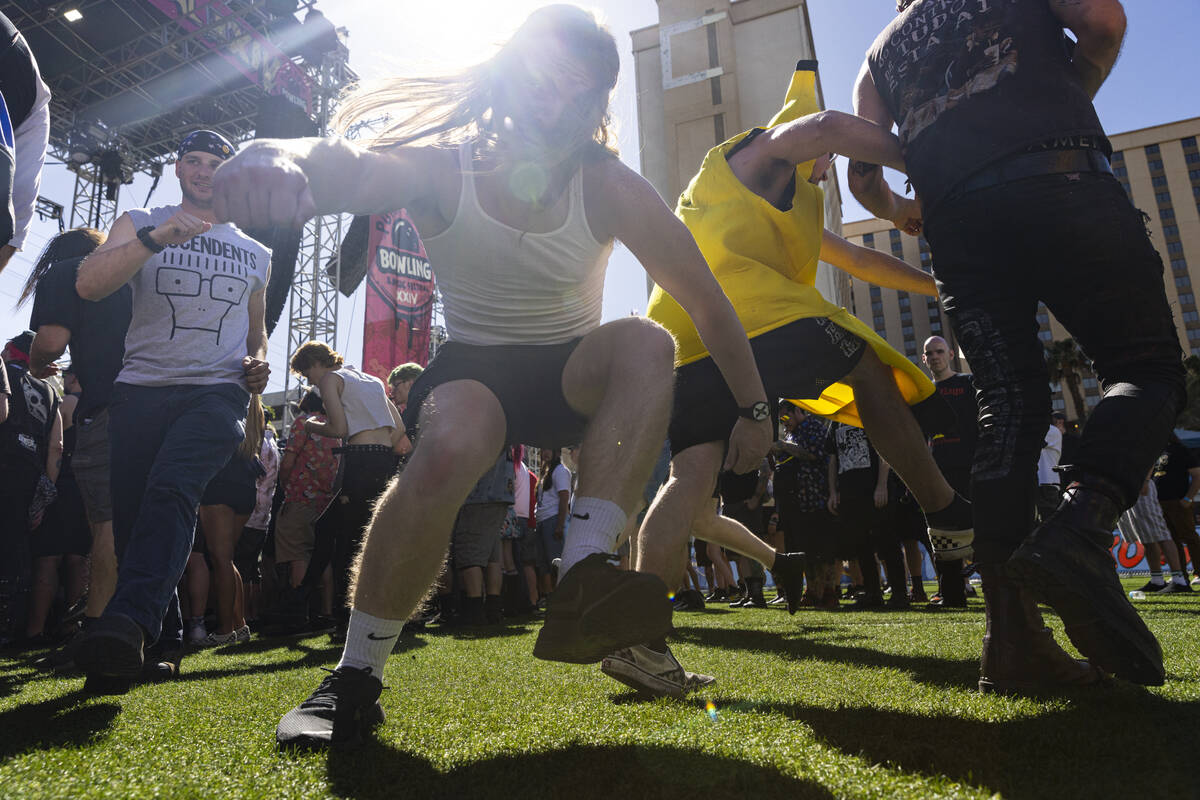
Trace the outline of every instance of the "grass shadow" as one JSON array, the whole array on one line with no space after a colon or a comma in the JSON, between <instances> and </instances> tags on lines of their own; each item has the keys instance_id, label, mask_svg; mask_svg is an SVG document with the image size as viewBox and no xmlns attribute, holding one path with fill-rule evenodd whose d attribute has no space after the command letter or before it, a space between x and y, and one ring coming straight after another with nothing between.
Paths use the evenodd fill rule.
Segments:
<instances>
[{"instance_id":1,"label":"grass shadow","mask_svg":"<svg viewBox=\"0 0 1200 800\"><path fill-rule=\"evenodd\" d=\"M18 754L32 750L72 749L95 744L98 736L107 731L120 711L120 706L112 702L86 703L94 697L80 688L50 699L35 703L21 704L0 713L0 764Z\"/></svg>"},{"instance_id":2,"label":"grass shadow","mask_svg":"<svg viewBox=\"0 0 1200 800\"><path fill-rule=\"evenodd\" d=\"M979 664L978 659L954 659L932 656L899 655L861 646L846 646L805 638L794 632L783 633L746 629L723 629L685 627L676 628L674 637L691 644L730 650L739 650L775 653L797 660L818 660L836 664L846 664L874 668L879 667L896 669L908 672L915 681L932 686L966 689L974 688L977 684Z\"/></svg>"},{"instance_id":3,"label":"grass shadow","mask_svg":"<svg viewBox=\"0 0 1200 800\"><path fill-rule=\"evenodd\" d=\"M984 788L1006 798L1059 800L1068 786L1073 797L1136 797L1148 793L1148 775L1156 785L1184 790L1194 784L1194 722L1200 703L1166 700L1126 683L1062 695L1052 710L1025 718L990 721L945 715L907 713L871 707L827 708L800 704L742 703L738 709L780 714L811 727L819 739L843 752L908 772L951 779Z\"/></svg>"},{"instance_id":4,"label":"grass shadow","mask_svg":"<svg viewBox=\"0 0 1200 800\"><path fill-rule=\"evenodd\" d=\"M441 772L427 760L371 740L355 750L336 750L329 753L327 771L331 789L337 796L367 800L396 797L398 790L411 797L530 797L569 798L573 800L650 797L660 798L756 796L824 800L835 796L819 784L782 773L776 769L735 758L675 747L661 746L570 746L564 749L530 753L503 754Z\"/></svg>"}]
</instances>

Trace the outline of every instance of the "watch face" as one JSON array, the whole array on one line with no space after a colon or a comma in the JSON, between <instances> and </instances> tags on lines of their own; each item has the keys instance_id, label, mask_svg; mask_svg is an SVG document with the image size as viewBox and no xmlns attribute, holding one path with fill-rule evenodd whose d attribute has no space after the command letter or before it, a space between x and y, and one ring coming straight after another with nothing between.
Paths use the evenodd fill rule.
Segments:
<instances>
[{"instance_id":1,"label":"watch face","mask_svg":"<svg viewBox=\"0 0 1200 800\"><path fill-rule=\"evenodd\" d=\"M768 405L764 402L761 401L754 404L752 408L753 417L755 421L763 421L769 418L770 413Z\"/></svg>"}]
</instances>

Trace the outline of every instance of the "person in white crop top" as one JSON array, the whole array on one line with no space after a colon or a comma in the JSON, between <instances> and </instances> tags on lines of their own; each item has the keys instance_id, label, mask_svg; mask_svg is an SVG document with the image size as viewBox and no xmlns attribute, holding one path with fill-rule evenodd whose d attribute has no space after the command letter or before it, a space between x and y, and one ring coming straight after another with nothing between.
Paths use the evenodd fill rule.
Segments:
<instances>
[{"instance_id":1,"label":"person in white crop top","mask_svg":"<svg viewBox=\"0 0 1200 800\"><path fill-rule=\"evenodd\" d=\"M400 630L442 563L456 510L507 442L553 448L583 442L578 491L560 565L560 580L533 654L552 660L594 664L615 650L663 638L671 628L666 586L658 576L617 571L608 560L640 497L665 436L671 405L674 345L665 330L644 318L623 318L601 325L595 297L613 240L620 239L690 315L740 408L767 402L744 330L690 235L646 180L620 162L609 148L608 107L620 63L614 38L588 12L564 4L536 10L491 60L444 81L395 78L383 87L354 94L341 105L340 127L398 104L407 106L365 150L341 138L255 141L217 173L214 188L219 216L255 224L299 225L315 214L383 212L405 207L424 239L456 333L413 387L405 421L419 423L419 439L408 465L377 506L360 560L345 651L328 687L339 719L378 721L379 674ZM334 727L322 701L286 714L276 732L280 744L321 746L359 731ZM726 466L744 472L756 468L774 438L769 419L740 419L733 429ZM663 644L661 669L678 666Z\"/></svg>"},{"instance_id":2,"label":"person in white crop top","mask_svg":"<svg viewBox=\"0 0 1200 800\"><path fill-rule=\"evenodd\" d=\"M305 432L314 435L343 439L341 486L321 516L321 528L333 532L332 553L324 547L319 557L315 552L309 569L317 565L322 572L326 563L332 563L334 578L334 615L337 627L333 638L344 636L349 617L346 599L351 578L351 565L358 552L375 503L386 487L396 467L396 455L408 447L404 426L381 381L345 364L342 356L324 343L311 341L299 347L290 360L291 369L318 389L327 414L325 423L312 418L305 421Z\"/></svg>"}]
</instances>

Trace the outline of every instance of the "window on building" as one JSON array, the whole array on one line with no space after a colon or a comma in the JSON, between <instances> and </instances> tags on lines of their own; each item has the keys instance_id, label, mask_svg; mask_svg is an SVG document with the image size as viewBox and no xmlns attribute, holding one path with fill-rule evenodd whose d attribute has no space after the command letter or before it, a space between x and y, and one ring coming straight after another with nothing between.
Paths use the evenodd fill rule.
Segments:
<instances>
[{"instance_id":1,"label":"window on building","mask_svg":"<svg viewBox=\"0 0 1200 800\"><path fill-rule=\"evenodd\" d=\"M1190 286L1190 280L1189 276L1185 275L1175 277L1175 284L1177 288L1184 288Z\"/></svg>"},{"instance_id":2,"label":"window on building","mask_svg":"<svg viewBox=\"0 0 1200 800\"><path fill-rule=\"evenodd\" d=\"M1193 294L1189 292L1185 293L1181 293L1178 295L1178 299L1181 304L1188 305L1195 305L1195 300Z\"/></svg>"},{"instance_id":3,"label":"window on building","mask_svg":"<svg viewBox=\"0 0 1200 800\"><path fill-rule=\"evenodd\" d=\"M1187 266L1186 259L1182 258L1171 259L1171 267L1173 271L1187 271Z\"/></svg>"},{"instance_id":4,"label":"window on building","mask_svg":"<svg viewBox=\"0 0 1200 800\"><path fill-rule=\"evenodd\" d=\"M911 311L901 311L900 318L903 323L911 323L912 319L912 315Z\"/></svg>"},{"instance_id":5,"label":"window on building","mask_svg":"<svg viewBox=\"0 0 1200 800\"><path fill-rule=\"evenodd\" d=\"M1092 394L1085 397L1085 403L1089 409L1093 408L1097 405L1101 398L1099 394Z\"/></svg>"},{"instance_id":6,"label":"window on building","mask_svg":"<svg viewBox=\"0 0 1200 800\"><path fill-rule=\"evenodd\" d=\"M877 300L872 302L872 314L881 314L883 311L883 304L881 300Z\"/></svg>"},{"instance_id":7,"label":"window on building","mask_svg":"<svg viewBox=\"0 0 1200 800\"><path fill-rule=\"evenodd\" d=\"M876 286L870 286L870 295L873 299L877 299L881 297L881 291L880 287Z\"/></svg>"},{"instance_id":8,"label":"window on building","mask_svg":"<svg viewBox=\"0 0 1200 800\"><path fill-rule=\"evenodd\" d=\"M1159 188L1167 186L1167 179L1164 175L1152 176L1152 186Z\"/></svg>"},{"instance_id":9,"label":"window on building","mask_svg":"<svg viewBox=\"0 0 1200 800\"><path fill-rule=\"evenodd\" d=\"M1169 237L1179 237L1179 230L1177 225L1170 224L1172 225L1164 225L1163 228L1164 236Z\"/></svg>"},{"instance_id":10,"label":"window on building","mask_svg":"<svg viewBox=\"0 0 1200 800\"><path fill-rule=\"evenodd\" d=\"M866 247L874 248L874 240L875 236L874 233L866 233L863 237L863 242Z\"/></svg>"},{"instance_id":11,"label":"window on building","mask_svg":"<svg viewBox=\"0 0 1200 800\"><path fill-rule=\"evenodd\" d=\"M911 339L914 335L914 328L910 325L902 327L902 336L906 339Z\"/></svg>"},{"instance_id":12,"label":"window on building","mask_svg":"<svg viewBox=\"0 0 1200 800\"><path fill-rule=\"evenodd\" d=\"M1188 174L1190 179L1195 180L1200 179L1200 168L1189 170Z\"/></svg>"},{"instance_id":13,"label":"window on building","mask_svg":"<svg viewBox=\"0 0 1200 800\"><path fill-rule=\"evenodd\" d=\"M1181 145L1185 148L1193 148L1197 147L1197 142L1196 137L1192 136L1190 137L1186 137L1181 140Z\"/></svg>"},{"instance_id":14,"label":"window on building","mask_svg":"<svg viewBox=\"0 0 1200 800\"><path fill-rule=\"evenodd\" d=\"M1039 339L1045 342L1049 342L1053 339L1053 335L1051 331L1047 330L1041 330L1038 334Z\"/></svg>"},{"instance_id":15,"label":"window on building","mask_svg":"<svg viewBox=\"0 0 1200 800\"><path fill-rule=\"evenodd\" d=\"M1155 194L1156 201L1160 203L1169 203L1171 199L1169 192L1159 192Z\"/></svg>"},{"instance_id":16,"label":"window on building","mask_svg":"<svg viewBox=\"0 0 1200 800\"><path fill-rule=\"evenodd\" d=\"M1158 159L1153 159L1148 161L1148 166L1151 172L1163 171L1163 162Z\"/></svg>"},{"instance_id":17,"label":"window on building","mask_svg":"<svg viewBox=\"0 0 1200 800\"><path fill-rule=\"evenodd\" d=\"M1111 159L1112 163L1120 162L1124 161L1124 151L1117 151L1112 154Z\"/></svg>"},{"instance_id":18,"label":"window on building","mask_svg":"<svg viewBox=\"0 0 1200 800\"><path fill-rule=\"evenodd\" d=\"M1144 150L1147 155L1156 155L1160 153L1160 148L1158 144L1152 144L1145 146Z\"/></svg>"},{"instance_id":19,"label":"window on building","mask_svg":"<svg viewBox=\"0 0 1200 800\"><path fill-rule=\"evenodd\" d=\"M898 297L898 302L900 309L905 310L909 309L911 306L911 300L906 294L902 294L902 295Z\"/></svg>"},{"instance_id":20,"label":"window on building","mask_svg":"<svg viewBox=\"0 0 1200 800\"><path fill-rule=\"evenodd\" d=\"M1175 216L1173 208L1167 207L1159 210L1160 215L1160 219L1165 220L1174 219Z\"/></svg>"},{"instance_id":21,"label":"window on building","mask_svg":"<svg viewBox=\"0 0 1200 800\"><path fill-rule=\"evenodd\" d=\"M1200 312L1196 311L1186 311L1182 313L1182 318L1185 323L1200 321Z\"/></svg>"},{"instance_id":22,"label":"window on building","mask_svg":"<svg viewBox=\"0 0 1200 800\"><path fill-rule=\"evenodd\" d=\"M931 321L930 326L931 335L941 335L942 331L942 325L940 321Z\"/></svg>"},{"instance_id":23,"label":"window on building","mask_svg":"<svg viewBox=\"0 0 1200 800\"><path fill-rule=\"evenodd\" d=\"M873 322L874 326L877 330L885 328L885 317L881 315L875 315L873 318Z\"/></svg>"},{"instance_id":24,"label":"window on building","mask_svg":"<svg viewBox=\"0 0 1200 800\"><path fill-rule=\"evenodd\" d=\"M1052 404L1054 410L1061 411L1065 411L1065 400L1060 397L1055 397Z\"/></svg>"},{"instance_id":25,"label":"window on building","mask_svg":"<svg viewBox=\"0 0 1200 800\"><path fill-rule=\"evenodd\" d=\"M1169 254L1173 255L1182 254L1183 250L1182 243L1177 241L1167 242L1167 249Z\"/></svg>"},{"instance_id":26,"label":"window on building","mask_svg":"<svg viewBox=\"0 0 1200 800\"><path fill-rule=\"evenodd\" d=\"M1200 163L1200 152L1193 151L1185 153L1185 162L1188 164L1193 164Z\"/></svg>"},{"instance_id":27,"label":"window on building","mask_svg":"<svg viewBox=\"0 0 1200 800\"><path fill-rule=\"evenodd\" d=\"M1117 178L1122 179L1127 178L1128 174L1127 167L1123 166L1115 166L1113 169L1114 174Z\"/></svg>"}]
</instances>

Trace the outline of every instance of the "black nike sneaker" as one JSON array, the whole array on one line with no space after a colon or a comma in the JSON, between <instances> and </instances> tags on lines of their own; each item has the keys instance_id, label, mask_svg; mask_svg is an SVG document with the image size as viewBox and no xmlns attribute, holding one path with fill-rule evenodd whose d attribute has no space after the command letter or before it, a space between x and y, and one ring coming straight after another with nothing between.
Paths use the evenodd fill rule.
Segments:
<instances>
[{"instance_id":1,"label":"black nike sneaker","mask_svg":"<svg viewBox=\"0 0 1200 800\"><path fill-rule=\"evenodd\" d=\"M276 734L277 744L282 747L321 748L360 741L364 734L384 721L384 712L378 701L383 687L381 681L372 674L370 669L360 669L342 666L332 671L307 699L286 714L278 724Z\"/></svg>"}]
</instances>

